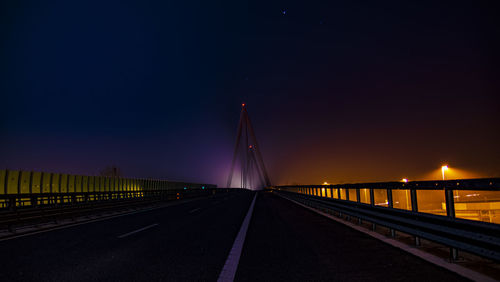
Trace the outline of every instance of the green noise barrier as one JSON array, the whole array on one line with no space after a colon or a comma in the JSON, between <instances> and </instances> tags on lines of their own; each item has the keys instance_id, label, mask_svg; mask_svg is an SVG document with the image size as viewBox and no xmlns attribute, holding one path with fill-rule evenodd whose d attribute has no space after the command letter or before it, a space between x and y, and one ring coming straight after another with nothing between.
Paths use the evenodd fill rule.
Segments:
<instances>
[{"instance_id":1,"label":"green noise barrier","mask_svg":"<svg viewBox=\"0 0 500 282\"><path fill-rule=\"evenodd\" d=\"M108 199L137 198L164 193L171 194L178 197L183 191L185 194L191 191L199 191L216 189L217 185L169 181L165 180L98 176L93 176L14 170L0 170L0 207L17 206L26 206L40 204L61 203L76 202Z\"/></svg>"}]
</instances>

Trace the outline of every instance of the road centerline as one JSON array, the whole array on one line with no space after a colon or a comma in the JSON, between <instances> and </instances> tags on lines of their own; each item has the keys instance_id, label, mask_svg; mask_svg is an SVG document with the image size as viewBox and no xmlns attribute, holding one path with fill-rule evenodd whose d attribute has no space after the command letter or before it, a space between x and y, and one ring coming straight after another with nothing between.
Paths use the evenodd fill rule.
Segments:
<instances>
[{"instance_id":1,"label":"road centerline","mask_svg":"<svg viewBox=\"0 0 500 282\"><path fill-rule=\"evenodd\" d=\"M253 212L254 207L257 196L256 192L252 201L248 211L243 221L240 229L237 235L230 252L228 256L224 266L218 278L218 282L233 282L235 277L241 255L247 232Z\"/></svg>"},{"instance_id":2,"label":"road centerline","mask_svg":"<svg viewBox=\"0 0 500 282\"><path fill-rule=\"evenodd\" d=\"M123 234L117 237L117 238L121 239L137 233L151 228L160 225L157 223L155 223L139 229Z\"/></svg>"}]
</instances>

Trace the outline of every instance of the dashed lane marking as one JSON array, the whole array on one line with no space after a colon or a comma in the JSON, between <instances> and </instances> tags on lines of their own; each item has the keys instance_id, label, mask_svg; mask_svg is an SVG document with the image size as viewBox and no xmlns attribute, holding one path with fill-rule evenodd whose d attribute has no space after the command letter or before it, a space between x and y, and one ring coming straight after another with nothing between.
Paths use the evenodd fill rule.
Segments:
<instances>
[{"instance_id":1,"label":"dashed lane marking","mask_svg":"<svg viewBox=\"0 0 500 282\"><path fill-rule=\"evenodd\" d=\"M194 209L188 212L190 213L190 214L195 212L201 209L202 208L198 208Z\"/></svg>"},{"instance_id":2,"label":"dashed lane marking","mask_svg":"<svg viewBox=\"0 0 500 282\"><path fill-rule=\"evenodd\" d=\"M137 233L151 228L160 225L157 223L155 223L139 229L123 234L117 237L117 238L121 239Z\"/></svg>"}]
</instances>

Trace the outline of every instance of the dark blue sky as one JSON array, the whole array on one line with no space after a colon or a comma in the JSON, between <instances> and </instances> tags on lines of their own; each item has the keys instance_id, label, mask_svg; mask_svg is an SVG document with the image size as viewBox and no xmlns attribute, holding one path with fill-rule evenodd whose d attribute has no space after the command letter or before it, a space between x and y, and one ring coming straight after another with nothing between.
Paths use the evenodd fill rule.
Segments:
<instances>
[{"instance_id":1,"label":"dark blue sky","mask_svg":"<svg viewBox=\"0 0 500 282\"><path fill-rule=\"evenodd\" d=\"M445 162L481 176L500 176L500 108L498 72L498 9L480 1L472 3L424 1L412 3L389 2L365 3L354 1L229 1L225 2L147 1L3 1L0 7L0 88L2 109L0 113L0 167L88 174L94 174L106 166L117 165L128 177L157 177L223 184L229 168L240 104L246 102L259 138L272 181L276 183L290 183L394 180L403 177L418 179Z\"/></svg>"}]
</instances>

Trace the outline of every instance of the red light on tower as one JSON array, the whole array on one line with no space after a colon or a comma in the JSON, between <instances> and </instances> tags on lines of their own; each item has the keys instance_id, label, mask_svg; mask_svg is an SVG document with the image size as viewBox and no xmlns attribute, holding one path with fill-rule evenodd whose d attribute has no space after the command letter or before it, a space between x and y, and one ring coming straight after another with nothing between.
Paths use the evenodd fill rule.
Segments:
<instances>
[{"instance_id":1,"label":"red light on tower","mask_svg":"<svg viewBox=\"0 0 500 282\"><path fill-rule=\"evenodd\" d=\"M245 103L244 104L243 102L242 107L245 107Z\"/></svg>"},{"instance_id":2,"label":"red light on tower","mask_svg":"<svg viewBox=\"0 0 500 282\"><path fill-rule=\"evenodd\" d=\"M254 147L251 145L248 147L251 149Z\"/></svg>"}]
</instances>

